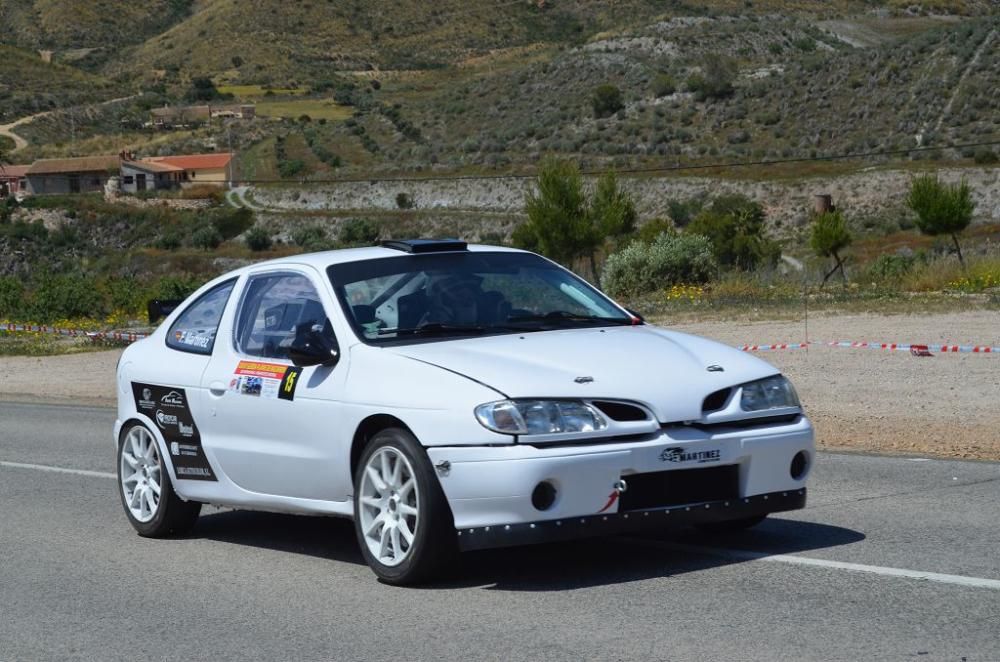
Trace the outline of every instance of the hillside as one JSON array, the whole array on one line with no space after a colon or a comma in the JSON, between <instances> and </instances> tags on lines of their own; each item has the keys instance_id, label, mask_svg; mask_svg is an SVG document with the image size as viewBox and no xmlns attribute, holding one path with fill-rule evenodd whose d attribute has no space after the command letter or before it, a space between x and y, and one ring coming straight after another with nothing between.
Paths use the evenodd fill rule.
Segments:
<instances>
[{"instance_id":1,"label":"hillside","mask_svg":"<svg viewBox=\"0 0 1000 662\"><path fill-rule=\"evenodd\" d=\"M60 107L90 102L111 96L116 88L108 81L100 77L66 65L44 63L35 53L12 47L0 45L0 123L5 123L24 116Z\"/></svg>"},{"instance_id":2,"label":"hillside","mask_svg":"<svg viewBox=\"0 0 1000 662\"><path fill-rule=\"evenodd\" d=\"M115 56L118 48L142 42L188 16L192 8L192 0L149 0L139 3L122 0L91 0L69 3L62 0L0 0L0 25L6 26L0 42L35 51L51 50L55 59L95 65Z\"/></svg>"}]
</instances>

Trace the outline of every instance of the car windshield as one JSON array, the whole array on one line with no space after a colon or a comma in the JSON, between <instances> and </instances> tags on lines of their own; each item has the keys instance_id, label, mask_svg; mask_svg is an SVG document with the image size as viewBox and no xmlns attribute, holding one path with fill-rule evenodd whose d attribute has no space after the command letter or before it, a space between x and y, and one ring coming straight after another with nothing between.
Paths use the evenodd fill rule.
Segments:
<instances>
[{"instance_id":1,"label":"car windshield","mask_svg":"<svg viewBox=\"0 0 1000 662\"><path fill-rule=\"evenodd\" d=\"M394 344L490 334L541 331L563 328L633 324L633 318L593 287L573 274L536 255L528 253L471 251L400 256L332 265L326 270L349 320L361 339L371 344Z\"/></svg>"}]
</instances>

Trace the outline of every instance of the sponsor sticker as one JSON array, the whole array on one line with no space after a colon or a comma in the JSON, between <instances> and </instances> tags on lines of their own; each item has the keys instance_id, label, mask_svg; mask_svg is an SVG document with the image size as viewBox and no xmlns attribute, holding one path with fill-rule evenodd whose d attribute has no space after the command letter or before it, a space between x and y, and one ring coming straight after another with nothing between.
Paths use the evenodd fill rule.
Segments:
<instances>
[{"instance_id":1,"label":"sponsor sticker","mask_svg":"<svg viewBox=\"0 0 1000 662\"><path fill-rule=\"evenodd\" d=\"M168 447L177 477L186 479L215 481L216 477L202 448L199 431L189 407L184 388L132 382L132 390L137 410L153 419Z\"/></svg>"},{"instance_id":2,"label":"sponsor sticker","mask_svg":"<svg viewBox=\"0 0 1000 662\"><path fill-rule=\"evenodd\" d=\"M252 361L239 361L229 385L230 390L243 395L268 399L274 399L293 400L299 377L303 368L281 364Z\"/></svg>"},{"instance_id":3,"label":"sponsor sticker","mask_svg":"<svg viewBox=\"0 0 1000 662\"><path fill-rule=\"evenodd\" d=\"M717 449L707 450L686 450L680 447L672 447L664 449L660 454L659 459L664 462L681 463L686 463L690 462L699 463L706 463L717 462L721 460L721 450Z\"/></svg>"}]
</instances>

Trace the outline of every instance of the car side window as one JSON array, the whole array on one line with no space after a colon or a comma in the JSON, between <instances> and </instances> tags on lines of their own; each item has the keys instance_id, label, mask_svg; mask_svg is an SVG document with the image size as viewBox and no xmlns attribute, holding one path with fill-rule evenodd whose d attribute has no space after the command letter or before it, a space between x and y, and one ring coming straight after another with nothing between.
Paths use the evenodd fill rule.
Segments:
<instances>
[{"instance_id":1,"label":"car side window","mask_svg":"<svg viewBox=\"0 0 1000 662\"><path fill-rule=\"evenodd\" d=\"M166 340L167 347L187 352L210 355L213 349L216 335L221 318L236 280L234 279L217 286L204 294L184 310L170 327Z\"/></svg>"},{"instance_id":2,"label":"car side window","mask_svg":"<svg viewBox=\"0 0 1000 662\"><path fill-rule=\"evenodd\" d=\"M267 358L287 358L289 348L297 336L316 330L333 339L332 329L323 307L318 293L311 281L304 275L289 273L254 276L249 279L238 314L234 339L237 350L245 355Z\"/></svg>"}]
</instances>

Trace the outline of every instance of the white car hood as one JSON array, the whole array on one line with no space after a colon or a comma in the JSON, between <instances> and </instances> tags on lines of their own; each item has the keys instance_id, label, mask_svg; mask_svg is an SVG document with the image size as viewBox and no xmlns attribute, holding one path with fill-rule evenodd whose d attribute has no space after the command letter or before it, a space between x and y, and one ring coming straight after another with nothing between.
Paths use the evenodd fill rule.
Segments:
<instances>
[{"instance_id":1,"label":"white car hood","mask_svg":"<svg viewBox=\"0 0 1000 662\"><path fill-rule=\"evenodd\" d=\"M576 398L629 400L648 406L661 422L693 421L701 418L703 398L716 390L776 374L774 367L737 349L703 338L646 325L630 327L571 329L462 339L392 347L391 352L458 373L492 388L511 398ZM719 366L723 371L708 371L708 366Z\"/></svg>"}]
</instances>

